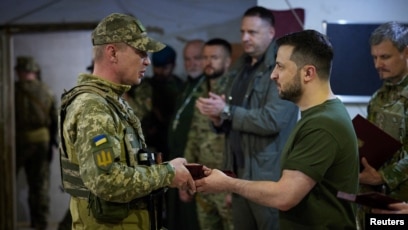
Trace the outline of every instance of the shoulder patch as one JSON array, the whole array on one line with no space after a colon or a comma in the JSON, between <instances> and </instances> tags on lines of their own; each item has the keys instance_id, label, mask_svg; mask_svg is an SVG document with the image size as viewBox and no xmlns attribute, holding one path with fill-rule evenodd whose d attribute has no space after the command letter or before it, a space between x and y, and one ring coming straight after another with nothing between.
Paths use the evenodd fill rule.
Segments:
<instances>
[{"instance_id":1,"label":"shoulder patch","mask_svg":"<svg viewBox=\"0 0 408 230\"><path fill-rule=\"evenodd\" d=\"M94 142L95 146L99 146L105 143L108 143L108 139L106 135L104 134L103 134L96 136L93 138L93 144Z\"/></svg>"},{"instance_id":2,"label":"shoulder patch","mask_svg":"<svg viewBox=\"0 0 408 230\"><path fill-rule=\"evenodd\" d=\"M99 168L105 171L110 171L110 169L112 165L114 157L113 150L112 148L106 148L94 152L93 155L95 163L98 167Z\"/></svg>"}]
</instances>

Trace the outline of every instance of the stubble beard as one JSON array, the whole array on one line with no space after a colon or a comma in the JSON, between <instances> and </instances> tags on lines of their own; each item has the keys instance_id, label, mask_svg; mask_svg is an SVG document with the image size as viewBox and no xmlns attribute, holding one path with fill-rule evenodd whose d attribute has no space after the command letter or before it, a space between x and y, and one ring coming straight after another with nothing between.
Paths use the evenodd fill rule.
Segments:
<instances>
[{"instance_id":1,"label":"stubble beard","mask_svg":"<svg viewBox=\"0 0 408 230\"><path fill-rule=\"evenodd\" d=\"M282 88L282 86L279 94L281 98L285 100L292 101L293 103L297 103L299 101L302 94L303 93L301 85L300 76L298 75L296 75L284 91Z\"/></svg>"}]
</instances>

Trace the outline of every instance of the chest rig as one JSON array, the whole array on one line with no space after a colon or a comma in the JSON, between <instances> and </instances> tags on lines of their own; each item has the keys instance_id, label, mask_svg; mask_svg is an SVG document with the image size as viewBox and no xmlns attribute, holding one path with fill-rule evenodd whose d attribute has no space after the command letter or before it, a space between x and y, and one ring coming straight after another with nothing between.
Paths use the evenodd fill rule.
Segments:
<instances>
[{"instance_id":1,"label":"chest rig","mask_svg":"<svg viewBox=\"0 0 408 230\"><path fill-rule=\"evenodd\" d=\"M115 111L124 127L124 137L121 141L121 162L125 162L130 167L134 167L137 165L143 165L150 166L161 162L161 158L156 160L155 154L147 151L144 137L142 131L140 121L129 106L116 94L106 89L93 84L86 84L77 86L62 95L60 115L59 120L60 130L59 134L60 138L60 155L61 173L64 190L72 196L83 198L87 198L89 203L89 208L92 212L95 219L102 221L116 223L127 217L130 209L142 209L147 208L149 213L150 230L161 229L162 225L161 215L162 211L163 195L166 189L162 188L154 191L144 197L133 200L128 203L121 204L105 201L91 194L84 184L80 176L79 169L79 165L69 161L62 130L62 126L66 115L66 110L68 106L77 95L84 93L91 93L99 95L104 98Z\"/></svg>"},{"instance_id":2,"label":"chest rig","mask_svg":"<svg viewBox=\"0 0 408 230\"><path fill-rule=\"evenodd\" d=\"M126 162L127 165L131 167L138 165L139 160L148 159L152 157L145 154L148 153L139 154L146 146L139 119L133 113L129 107L125 103L120 101L121 99L116 94L94 84L83 84L75 87L62 95L59 121L60 129L59 135L60 139L60 158L62 182L64 190L71 195L77 197L88 198L89 194L89 190L85 186L80 176L79 169L79 165L72 162L68 159L68 156L63 135L62 127L66 114L66 109L76 96L83 93L90 93L99 95L105 99L115 110L125 128L124 133L124 137L121 141L121 162Z\"/></svg>"}]
</instances>

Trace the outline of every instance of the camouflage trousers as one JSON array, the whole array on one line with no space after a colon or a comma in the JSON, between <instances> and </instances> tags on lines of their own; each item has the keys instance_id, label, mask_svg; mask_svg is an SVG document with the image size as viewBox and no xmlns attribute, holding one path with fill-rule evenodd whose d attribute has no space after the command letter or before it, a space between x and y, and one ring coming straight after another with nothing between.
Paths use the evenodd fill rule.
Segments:
<instances>
[{"instance_id":1,"label":"camouflage trousers","mask_svg":"<svg viewBox=\"0 0 408 230\"><path fill-rule=\"evenodd\" d=\"M46 229L49 210L49 181L50 173L49 150L49 142L41 142L37 143L17 143L16 152L16 173L18 173L22 167L24 169L29 189L28 196L28 203L30 211L31 225L36 229Z\"/></svg>"},{"instance_id":2,"label":"camouflage trousers","mask_svg":"<svg viewBox=\"0 0 408 230\"><path fill-rule=\"evenodd\" d=\"M200 228L202 230L233 230L232 216L231 207L227 207L225 201L227 193L213 194L205 194L197 193L195 197L197 208L197 212Z\"/></svg>"}]
</instances>

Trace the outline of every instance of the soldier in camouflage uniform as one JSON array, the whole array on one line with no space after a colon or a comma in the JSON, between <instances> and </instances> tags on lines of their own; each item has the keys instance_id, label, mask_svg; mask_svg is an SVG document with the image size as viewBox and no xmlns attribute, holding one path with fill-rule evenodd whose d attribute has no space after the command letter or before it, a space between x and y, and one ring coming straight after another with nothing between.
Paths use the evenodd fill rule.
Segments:
<instances>
[{"instance_id":1,"label":"soldier in camouflage uniform","mask_svg":"<svg viewBox=\"0 0 408 230\"><path fill-rule=\"evenodd\" d=\"M133 85L129 91L124 95L125 100L127 101L134 111L134 112L139 119L141 119L152 110L152 87L149 83L144 80L142 80L142 82L138 85Z\"/></svg>"},{"instance_id":2,"label":"soldier in camouflage uniform","mask_svg":"<svg viewBox=\"0 0 408 230\"><path fill-rule=\"evenodd\" d=\"M142 85L146 88L148 84L151 89L151 111L144 115L141 119L142 127L144 131L146 142L148 146L158 152L162 152L164 160L169 158L168 130L171 118L176 108L176 100L180 97L183 87L183 81L178 76L173 73L176 65L176 51L171 47L167 45L164 49L152 55L153 76L143 80ZM140 95L139 91L136 95Z\"/></svg>"},{"instance_id":3,"label":"soldier in camouflage uniform","mask_svg":"<svg viewBox=\"0 0 408 230\"><path fill-rule=\"evenodd\" d=\"M408 194L408 130L408 28L396 22L389 22L378 27L372 34L370 38L371 52L374 59L374 64L381 78L384 82L381 88L374 93L368 105L368 119L389 134L402 143L403 147L395 153L393 157L382 165L378 171L373 168L363 159L362 162L364 169L360 174L361 192L370 191L379 191L399 200L408 202ZM358 218L359 228L364 230L364 213L369 212L366 208L359 208Z\"/></svg>"},{"instance_id":4,"label":"soldier in camouflage uniform","mask_svg":"<svg viewBox=\"0 0 408 230\"><path fill-rule=\"evenodd\" d=\"M72 217L68 206L68 209L65 214L62 220L59 222L57 230L70 230L72 225ZM91 64L85 69L91 73L92 73L94 68L94 61L92 60ZM126 99L125 95L124 98Z\"/></svg>"},{"instance_id":5,"label":"soldier in camouflage uniform","mask_svg":"<svg viewBox=\"0 0 408 230\"><path fill-rule=\"evenodd\" d=\"M223 149L224 151L225 138L223 133L215 133L211 127L209 119L196 110L193 115L192 122L184 155L187 161L200 163L210 168L223 168L224 158ZM224 93L226 82L226 77L224 74L229 68L231 61L231 45L225 40L216 38L205 43L202 54L203 58L204 72L206 79L206 84L202 84L198 97L207 97L209 92L220 94ZM233 230L231 211L231 194L224 193L216 194L208 194L196 193L195 198L199 222L201 230ZM180 191L181 196L185 196L189 192Z\"/></svg>"},{"instance_id":6,"label":"soldier in camouflage uniform","mask_svg":"<svg viewBox=\"0 0 408 230\"><path fill-rule=\"evenodd\" d=\"M49 211L49 184L50 162L52 158L52 148L51 143L56 145L57 119L57 111L54 96L49 87L39 80L37 74L40 70L38 65L32 57L22 56L17 58L17 64L15 68L19 79L15 84L16 132L16 168L17 172L24 167L29 188L28 201L30 210L31 226L37 229L45 229L47 225L47 219Z\"/></svg>"},{"instance_id":7,"label":"soldier in camouflage uniform","mask_svg":"<svg viewBox=\"0 0 408 230\"><path fill-rule=\"evenodd\" d=\"M183 55L184 67L187 77L181 97L179 97L174 115L171 120L168 133L169 155L170 159L183 156L191 124L197 92L199 92L201 84L203 84L205 79L203 74L202 59L202 49L205 41L198 39L188 40L183 49ZM198 229L199 227L196 210L196 204L191 200L188 202L182 202L179 198L179 191L176 189L170 189L167 193L167 207L169 211L166 220L170 230L183 230Z\"/></svg>"},{"instance_id":8,"label":"soldier in camouflage uniform","mask_svg":"<svg viewBox=\"0 0 408 230\"><path fill-rule=\"evenodd\" d=\"M61 156L62 178L65 191L71 195L70 206L73 221L72 229L137 229L141 230L152 229L163 229L160 223L161 213L156 199L166 186L195 190L194 181L185 166L186 160L182 158L177 158L165 163L158 163L155 159L155 155L145 151L146 145L139 120L122 96L132 85L139 84L150 61L148 52L156 52L162 49L165 45L148 37L145 29L139 20L131 16L115 13L108 16L101 21L92 33L92 39L94 55L94 69L93 74L81 74L78 78L78 85L62 95L60 118Z\"/></svg>"}]
</instances>

